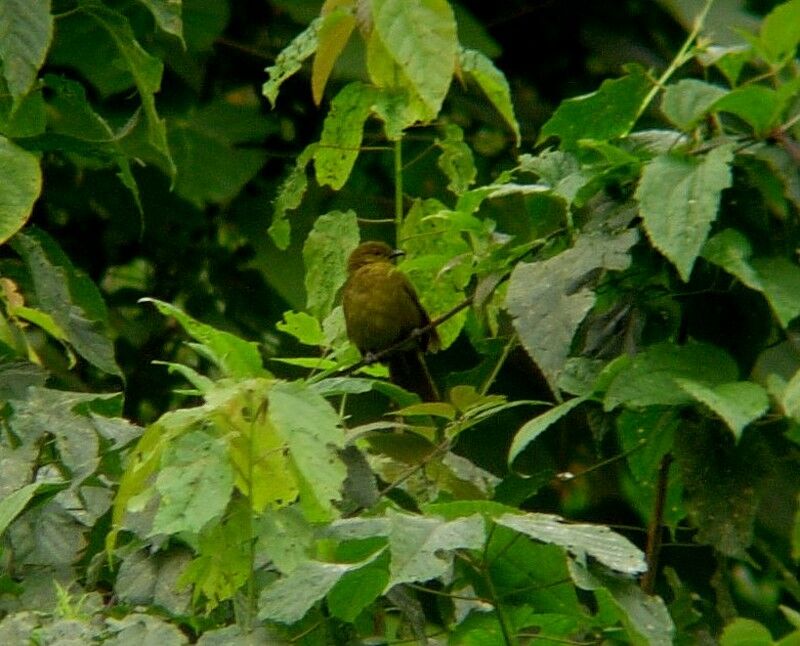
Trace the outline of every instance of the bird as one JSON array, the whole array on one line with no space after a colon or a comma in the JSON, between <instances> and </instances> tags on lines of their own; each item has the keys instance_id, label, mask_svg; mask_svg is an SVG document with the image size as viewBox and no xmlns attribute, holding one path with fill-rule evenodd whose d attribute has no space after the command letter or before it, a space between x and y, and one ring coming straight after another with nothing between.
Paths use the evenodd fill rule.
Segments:
<instances>
[{"instance_id":1,"label":"bird","mask_svg":"<svg viewBox=\"0 0 800 646\"><path fill-rule=\"evenodd\" d=\"M404 389L418 394L424 402L439 401L438 391L428 372L422 352L439 350L440 341L435 328L416 334L414 332L428 326L430 319L409 279L394 265L393 260L405 253L379 241L368 241L360 244L350 254L347 264L347 275L342 294L342 303L348 337L366 359L408 338L409 342L390 355L387 359L391 381Z\"/></svg>"}]
</instances>

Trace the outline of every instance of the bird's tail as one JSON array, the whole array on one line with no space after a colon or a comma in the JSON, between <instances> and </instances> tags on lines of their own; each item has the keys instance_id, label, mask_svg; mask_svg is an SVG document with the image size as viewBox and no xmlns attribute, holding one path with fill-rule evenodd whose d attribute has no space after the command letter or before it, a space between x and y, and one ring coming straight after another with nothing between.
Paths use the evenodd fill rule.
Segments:
<instances>
[{"instance_id":1,"label":"bird's tail","mask_svg":"<svg viewBox=\"0 0 800 646\"><path fill-rule=\"evenodd\" d=\"M439 393L431 377L421 352L417 349L397 353L388 360L390 377L393 383L411 392L417 393L424 402L431 402L440 401Z\"/></svg>"}]
</instances>

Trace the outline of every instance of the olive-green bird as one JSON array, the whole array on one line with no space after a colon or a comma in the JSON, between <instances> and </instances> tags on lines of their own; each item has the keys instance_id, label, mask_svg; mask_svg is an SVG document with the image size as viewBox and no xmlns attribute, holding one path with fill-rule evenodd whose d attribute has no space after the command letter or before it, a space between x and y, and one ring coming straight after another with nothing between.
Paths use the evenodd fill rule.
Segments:
<instances>
[{"instance_id":1,"label":"olive-green bird","mask_svg":"<svg viewBox=\"0 0 800 646\"><path fill-rule=\"evenodd\" d=\"M351 254L348 260L348 276L343 289L343 306L348 336L364 356L377 353L408 337L413 331L429 324L430 320L409 280L391 261L404 253L382 242L371 241L360 244ZM440 345L437 330L433 329L408 342L408 346L395 352L387 359L391 381L405 389L418 394L423 401L437 401L439 396L422 357L422 351L436 351Z\"/></svg>"}]
</instances>

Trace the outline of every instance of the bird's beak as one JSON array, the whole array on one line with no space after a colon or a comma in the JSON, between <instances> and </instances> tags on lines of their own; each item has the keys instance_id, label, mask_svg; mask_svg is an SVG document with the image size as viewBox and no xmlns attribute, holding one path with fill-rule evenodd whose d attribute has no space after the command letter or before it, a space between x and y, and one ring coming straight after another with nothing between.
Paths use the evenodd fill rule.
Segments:
<instances>
[{"instance_id":1,"label":"bird's beak","mask_svg":"<svg viewBox=\"0 0 800 646\"><path fill-rule=\"evenodd\" d=\"M393 249L389 255L389 259L394 259L405 255L405 252L399 249Z\"/></svg>"}]
</instances>

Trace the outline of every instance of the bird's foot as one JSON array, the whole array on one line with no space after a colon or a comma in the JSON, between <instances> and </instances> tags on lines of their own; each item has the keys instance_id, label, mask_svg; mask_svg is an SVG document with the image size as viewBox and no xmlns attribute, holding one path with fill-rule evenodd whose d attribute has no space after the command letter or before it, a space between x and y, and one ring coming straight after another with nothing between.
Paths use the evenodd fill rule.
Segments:
<instances>
[{"instance_id":1,"label":"bird's foot","mask_svg":"<svg viewBox=\"0 0 800 646\"><path fill-rule=\"evenodd\" d=\"M367 365L371 365L377 362L378 360L375 354L371 352L367 352L362 355L362 361Z\"/></svg>"}]
</instances>

